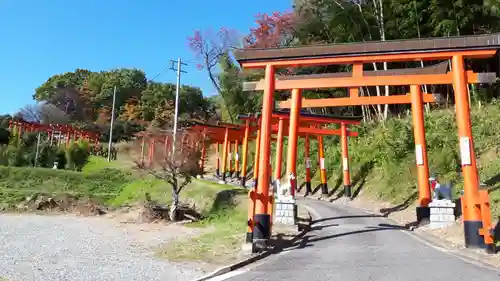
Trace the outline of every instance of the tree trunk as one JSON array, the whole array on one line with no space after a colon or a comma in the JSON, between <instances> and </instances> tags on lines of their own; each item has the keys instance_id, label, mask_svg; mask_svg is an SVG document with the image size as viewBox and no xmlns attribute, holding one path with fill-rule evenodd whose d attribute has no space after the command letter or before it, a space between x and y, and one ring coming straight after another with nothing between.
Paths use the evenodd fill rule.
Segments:
<instances>
[{"instance_id":1,"label":"tree trunk","mask_svg":"<svg viewBox=\"0 0 500 281\"><path fill-rule=\"evenodd\" d=\"M175 183L172 187L172 200L169 211L169 219L172 221L176 221L178 220L179 200L179 192L177 186L178 182L176 178L175 177L174 182Z\"/></svg>"},{"instance_id":2,"label":"tree trunk","mask_svg":"<svg viewBox=\"0 0 500 281\"><path fill-rule=\"evenodd\" d=\"M383 2L382 0L378 0L378 2L374 0L373 3L376 10L376 16L378 24L380 36L381 41L386 41L385 34L384 17L383 6ZM384 107L384 111L382 117L381 115L383 121L387 120L389 104L385 104ZM389 96L389 86L386 85L384 88L385 90L385 96ZM387 62L383 62L383 70L387 70L388 68Z\"/></svg>"},{"instance_id":3,"label":"tree trunk","mask_svg":"<svg viewBox=\"0 0 500 281\"><path fill-rule=\"evenodd\" d=\"M228 113L231 123L234 123L232 112L230 111L228 103L225 98L223 94L220 86L217 82L217 80L213 73L213 67L210 63L207 57L205 57L205 65L209 78L212 83L213 86L215 87L217 92L222 99L222 101L224 104ZM221 116L222 118L222 113Z\"/></svg>"}]
</instances>

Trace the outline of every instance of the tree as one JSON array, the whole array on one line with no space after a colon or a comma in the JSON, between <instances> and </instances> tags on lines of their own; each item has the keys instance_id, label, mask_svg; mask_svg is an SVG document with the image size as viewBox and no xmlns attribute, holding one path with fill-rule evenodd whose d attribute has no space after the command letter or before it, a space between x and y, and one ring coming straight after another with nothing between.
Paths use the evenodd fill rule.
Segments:
<instances>
[{"instance_id":1,"label":"tree","mask_svg":"<svg viewBox=\"0 0 500 281\"><path fill-rule=\"evenodd\" d=\"M119 119L122 119L128 121L139 121L141 116L141 113L138 100L134 98L129 98L123 107L121 111L122 111L121 116L120 114Z\"/></svg>"},{"instance_id":2,"label":"tree","mask_svg":"<svg viewBox=\"0 0 500 281\"><path fill-rule=\"evenodd\" d=\"M155 148L155 152L152 165L148 166L143 163L137 162L138 167L147 171L156 178L163 180L171 187L171 204L169 208L169 217L171 221L175 221L180 220L179 216L180 202L180 194L185 187L191 183L191 179L199 173L199 167L198 162L200 158L200 153L199 151L200 143L203 139L200 134L194 133L184 134L184 132L179 132L176 141L176 149L173 153L171 147L165 150L164 144L157 144ZM163 139L167 136L158 132L152 132L152 136ZM140 151L140 147L135 148Z\"/></svg>"},{"instance_id":3,"label":"tree","mask_svg":"<svg viewBox=\"0 0 500 281\"><path fill-rule=\"evenodd\" d=\"M43 84L35 90L34 99L38 101L46 101L56 106L70 116L73 121L94 121L97 117L99 109L105 107L111 107L112 103L113 90L116 85L117 90L116 101L116 108L122 108L126 101L132 98L139 99L142 92L147 86L147 80L144 72L137 69L120 68L107 71L97 72L93 72L86 70L78 69L73 72L55 75L51 77Z\"/></svg>"},{"instance_id":4,"label":"tree","mask_svg":"<svg viewBox=\"0 0 500 281\"><path fill-rule=\"evenodd\" d=\"M244 38L246 48L271 48L289 46L292 42L294 38L295 26L297 18L293 12L287 12L283 13L279 12L274 12L270 15L266 14L257 14L256 17L257 28L250 28L250 34Z\"/></svg>"},{"instance_id":5,"label":"tree","mask_svg":"<svg viewBox=\"0 0 500 281\"><path fill-rule=\"evenodd\" d=\"M54 89L53 93L50 97L45 100L40 100L51 104L63 112L68 116L70 120L79 121L94 121L94 116L88 116L89 110L86 110L91 106L89 101L84 98L77 89L71 88L58 88ZM92 110L89 112L93 112Z\"/></svg>"},{"instance_id":6,"label":"tree","mask_svg":"<svg viewBox=\"0 0 500 281\"><path fill-rule=\"evenodd\" d=\"M77 69L73 72L69 72L52 76L48 80L35 90L34 98L41 103L50 104L66 114L71 124L88 130L101 132L102 140L106 139L108 135L114 87L117 91L116 95L115 114L117 118L116 127L119 121L123 126L115 132L113 139L122 140L130 139L133 135L126 135L151 123L155 126L163 127L171 123L174 115L175 97L175 85L171 83L160 83L147 80L144 71L133 68L119 68L107 71L93 72L87 70ZM203 97L201 89L183 84L180 94L180 121L194 118L203 121L212 117L215 111L214 107L210 100ZM39 120L39 116L32 115L29 119Z\"/></svg>"},{"instance_id":7,"label":"tree","mask_svg":"<svg viewBox=\"0 0 500 281\"><path fill-rule=\"evenodd\" d=\"M298 17L294 34L296 38L297 44L334 43L343 43L414 38L437 36L468 35L496 31L499 26L498 15L492 12L494 4L473 0L448 0L444 1L434 0L378 0L364 1L352 0L348 1L330 0L308 0L306 5L300 6L296 11ZM362 107L362 114L367 117L375 113L379 120L383 120L391 113L397 113L407 109L407 105L379 106L371 107ZM423 62L415 63L390 63L365 65L365 70L373 70L410 67L421 67L425 66ZM303 69L303 74L316 73L326 73L342 71L350 71L350 69L341 69L337 66L327 66L329 67ZM378 87L364 87L360 89L360 95L390 95L389 87L385 87L385 92ZM306 91L303 95L307 97L312 91ZM396 91L406 91L406 88L397 88ZM445 85L442 92L450 92ZM430 87L432 91L441 91L435 87ZM328 95L327 91L314 91L318 93L322 92ZM334 94L331 90L329 94ZM352 110L358 111L358 108Z\"/></svg>"},{"instance_id":8,"label":"tree","mask_svg":"<svg viewBox=\"0 0 500 281\"><path fill-rule=\"evenodd\" d=\"M9 144L10 138L10 133L7 129L0 127L0 145L5 145Z\"/></svg>"},{"instance_id":9,"label":"tree","mask_svg":"<svg viewBox=\"0 0 500 281\"><path fill-rule=\"evenodd\" d=\"M8 115L0 115L0 128L8 128L9 126L9 121L12 120L12 116Z\"/></svg>"},{"instance_id":10,"label":"tree","mask_svg":"<svg viewBox=\"0 0 500 281\"><path fill-rule=\"evenodd\" d=\"M169 123L173 118L175 111L175 99L176 85L169 83L164 83L150 82L146 89L142 93L140 104L143 119L149 121L155 121L162 126ZM190 119L194 118L203 120L207 120L214 112L208 99L204 98L201 89L185 85L182 85L180 89L179 100L179 119Z\"/></svg>"},{"instance_id":11,"label":"tree","mask_svg":"<svg viewBox=\"0 0 500 281\"><path fill-rule=\"evenodd\" d=\"M252 113L260 110L261 99L262 95L257 93L243 92L243 83L245 79L241 70L236 64L230 56L227 54L222 56L219 63L221 70L218 80L221 88L221 95L225 97L225 99L228 103L228 113L232 116L227 116L229 120L235 120L239 114Z\"/></svg>"},{"instance_id":12,"label":"tree","mask_svg":"<svg viewBox=\"0 0 500 281\"><path fill-rule=\"evenodd\" d=\"M199 30L195 30L193 36L188 38L188 44L199 61L198 68L206 70L210 80L217 92L222 98L226 107L228 106L227 97L223 96L220 84L217 78L217 67L222 57L227 54L230 48L236 46L237 39L236 33L225 28L222 28L215 34L209 31L203 32ZM231 122L235 121L230 113Z\"/></svg>"},{"instance_id":13,"label":"tree","mask_svg":"<svg viewBox=\"0 0 500 281\"><path fill-rule=\"evenodd\" d=\"M50 100L53 96L57 94L59 89L79 89L83 87L84 82L91 73L89 70L81 69L76 69L75 72L67 72L62 74L58 74L51 77L48 80L35 90L35 94L33 96L34 99L38 101L43 101Z\"/></svg>"},{"instance_id":14,"label":"tree","mask_svg":"<svg viewBox=\"0 0 500 281\"><path fill-rule=\"evenodd\" d=\"M16 115L18 118L28 122L42 124L67 124L70 118L62 111L55 106L51 104L45 103L40 103L33 105L29 104L23 107Z\"/></svg>"}]
</instances>

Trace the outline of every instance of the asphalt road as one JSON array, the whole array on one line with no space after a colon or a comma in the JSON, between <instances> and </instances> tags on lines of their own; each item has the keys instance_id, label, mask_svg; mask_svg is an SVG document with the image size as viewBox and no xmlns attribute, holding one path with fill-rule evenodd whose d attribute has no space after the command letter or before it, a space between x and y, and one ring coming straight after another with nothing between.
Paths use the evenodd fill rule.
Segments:
<instances>
[{"instance_id":1,"label":"asphalt road","mask_svg":"<svg viewBox=\"0 0 500 281\"><path fill-rule=\"evenodd\" d=\"M296 248L270 257L263 262L236 276L224 280L233 281L269 281L273 280L302 281L323 281L327 280L366 281L457 281L461 280L468 281L500 281L500 271L495 271L463 260L434 248L405 233L402 229L390 225L384 218L368 215L362 211L321 201L308 200L303 202L313 209L318 217L314 218L313 230L306 235L304 241Z\"/></svg>"}]
</instances>

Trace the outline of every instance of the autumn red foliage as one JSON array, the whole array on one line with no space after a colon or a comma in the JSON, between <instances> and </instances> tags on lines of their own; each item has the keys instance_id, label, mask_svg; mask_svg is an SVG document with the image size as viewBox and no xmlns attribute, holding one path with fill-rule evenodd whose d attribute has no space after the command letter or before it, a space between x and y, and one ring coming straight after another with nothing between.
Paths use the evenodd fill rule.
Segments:
<instances>
[{"instance_id":1,"label":"autumn red foliage","mask_svg":"<svg viewBox=\"0 0 500 281\"><path fill-rule=\"evenodd\" d=\"M250 34L245 37L245 48L269 48L287 46L292 39L292 35L294 30L294 26L296 22L296 15L292 12L274 12L271 14L257 14L256 17L257 28L250 28Z\"/></svg>"}]
</instances>

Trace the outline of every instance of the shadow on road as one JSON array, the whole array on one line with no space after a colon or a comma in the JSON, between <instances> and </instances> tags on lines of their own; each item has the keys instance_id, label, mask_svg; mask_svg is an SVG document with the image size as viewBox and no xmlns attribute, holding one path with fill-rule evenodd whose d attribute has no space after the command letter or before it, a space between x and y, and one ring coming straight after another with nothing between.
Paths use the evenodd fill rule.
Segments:
<instances>
[{"instance_id":1,"label":"shadow on road","mask_svg":"<svg viewBox=\"0 0 500 281\"><path fill-rule=\"evenodd\" d=\"M246 174L246 180L249 180L253 178L253 167L251 167L247 169Z\"/></svg>"},{"instance_id":2,"label":"shadow on road","mask_svg":"<svg viewBox=\"0 0 500 281\"><path fill-rule=\"evenodd\" d=\"M271 243L274 248L269 254L277 254L284 251L291 251L308 247L315 247L314 242L329 240L351 235L356 235L378 231L398 230L399 231L411 231L412 223L404 225L396 225L385 223L373 224L375 225L362 226L356 230L342 232L329 235L322 235L321 230L333 227L340 227L337 229L341 231L342 224L333 222L336 220L344 219L369 218L380 218L385 216L383 215L367 214L369 215L361 215L339 216L319 219L311 221L310 225L305 222L299 221L299 229L305 230L299 236L292 238L292 235L278 235L271 240ZM331 222L324 225L317 225L323 222ZM312 233L312 231L317 231L316 233Z\"/></svg>"},{"instance_id":3,"label":"shadow on road","mask_svg":"<svg viewBox=\"0 0 500 281\"><path fill-rule=\"evenodd\" d=\"M341 219L362 218L370 218L381 217L385 217L382 215L378 215L372 214L374 215L368 214L370 215L358 215L344 216L340 216L325 218L320 219L312 221L312 225L322 222Z\"/></svg>"},{"instance_id":4,"label":"shadow on road","mask_svg":"<svg viewBox=\"0 0 500 281\"><path fill-rule=\"evenodd\" d=\"M309 232L301 237L287 243L282 243L279 247L275 247L275 248L272 254L276 254L284 251L288 251L310 247L314 247L314 244L311 243L333 239L334 239L346 236L373 232L377 231L400 230L407 231L408 229L403 226L387 224L379 224L376 226L366 226L365 228L357 230L333 234L325 236L319 236L312 234ZM329 225L325 225L312 227L308 230L320 230L327 227L340 226L337 224L333 224ZM284 241L282 236L281 238L283 242Z\"/></svg>"},{"instance_id":5,"label":"shadow on road","mask_svg":"<svg viewBox=\"0 0 500 281\"><path fill-rule=\"evenodd\" d=\"M298 188L297 189L298 194L300 192L301 192L302 189L306 186L306 182L302 182Z\"/></svg>"},{"instance_id":6,"label":"shadow on road","mask_svg":"<svg viewBox=\"0 0 500 281\"><path fill-rule=\"evenodd\" d=\"M321 188L321 184L319 184L312 190L311 195L315 195Z\"/></svg>"},{"instance_id":7,"label":"shadow on road","mask_svg":"<svg viewBox=\"0 0 500 281\"><path fill-rule=\"evenodd\" d=\"M331 197L332 196L338 191L342 184L343 180L343 178L342 177L338 177L335 183L335 185L330 191L328 194L328 197Z\"/></svg>"},{"instance_id":8,"label":"shadow on road","mask_svg":"<svg viewBox=\"0 0 500 281\"><path fill-rule=\"evenodd\" d=\"M307 237L307 242L315 242L333 239L345 236L365 233L377 231L394 230L408 230L405 227L396 225L386 224L380 224L376 226L367 226L363 229L339 233L331 234L333 235L323 236L319 236L315 237L310 235L305 236L304 239Z\"/></svg>"},{"instance_id":9,"label":"shadow on road","mask_svg":"<svg viewBox=\"0 0 500 281\"><path fill-rule=\"evenodd\" d=\"M382 213L382 215L386 217L395 212L397 212L405 210L416 200L418 195L417 191L414 191L409 197L405 199L402 203L392 207L387 208L383 208L378 211L381 213Z\"/></svg>"},{"instance_id":10,"label":"shadow on road","mask_svg":"<svg viewBox=\"0 0 500 281\"><path fill-rule=\"evenodd\" d=\"M367 177L373 168L374 166L374 161L368 161L362 165L357 174L354 178L352 182L352 187L354 191L354 192L351 197L351 200L355 198L360 194L362 190L365 185Z\"/></svg>"},{"instance_id":11,"label":"shadow on road","mask_svg":"<svg viewBox=\"0 0 500 281\"><path fill-rule=\"evenodd\" d=\"M496 241L500 241L500 217L499 215L498 220L499 220L494 228L494 236Z\"/></svg>"},{"instance_id":12,"label":"shadow on road","mask_svg":"<svg viewBox=\"0 0 500 281\"><path fill-rule=\"evenodd\" d=\"M339 226L339 224L326 224L328 225L323 225L313 226L311 227L311 231L318 231L324 229L322 228L327 228L337 226Z\"/></svg>"}]
</instances>

